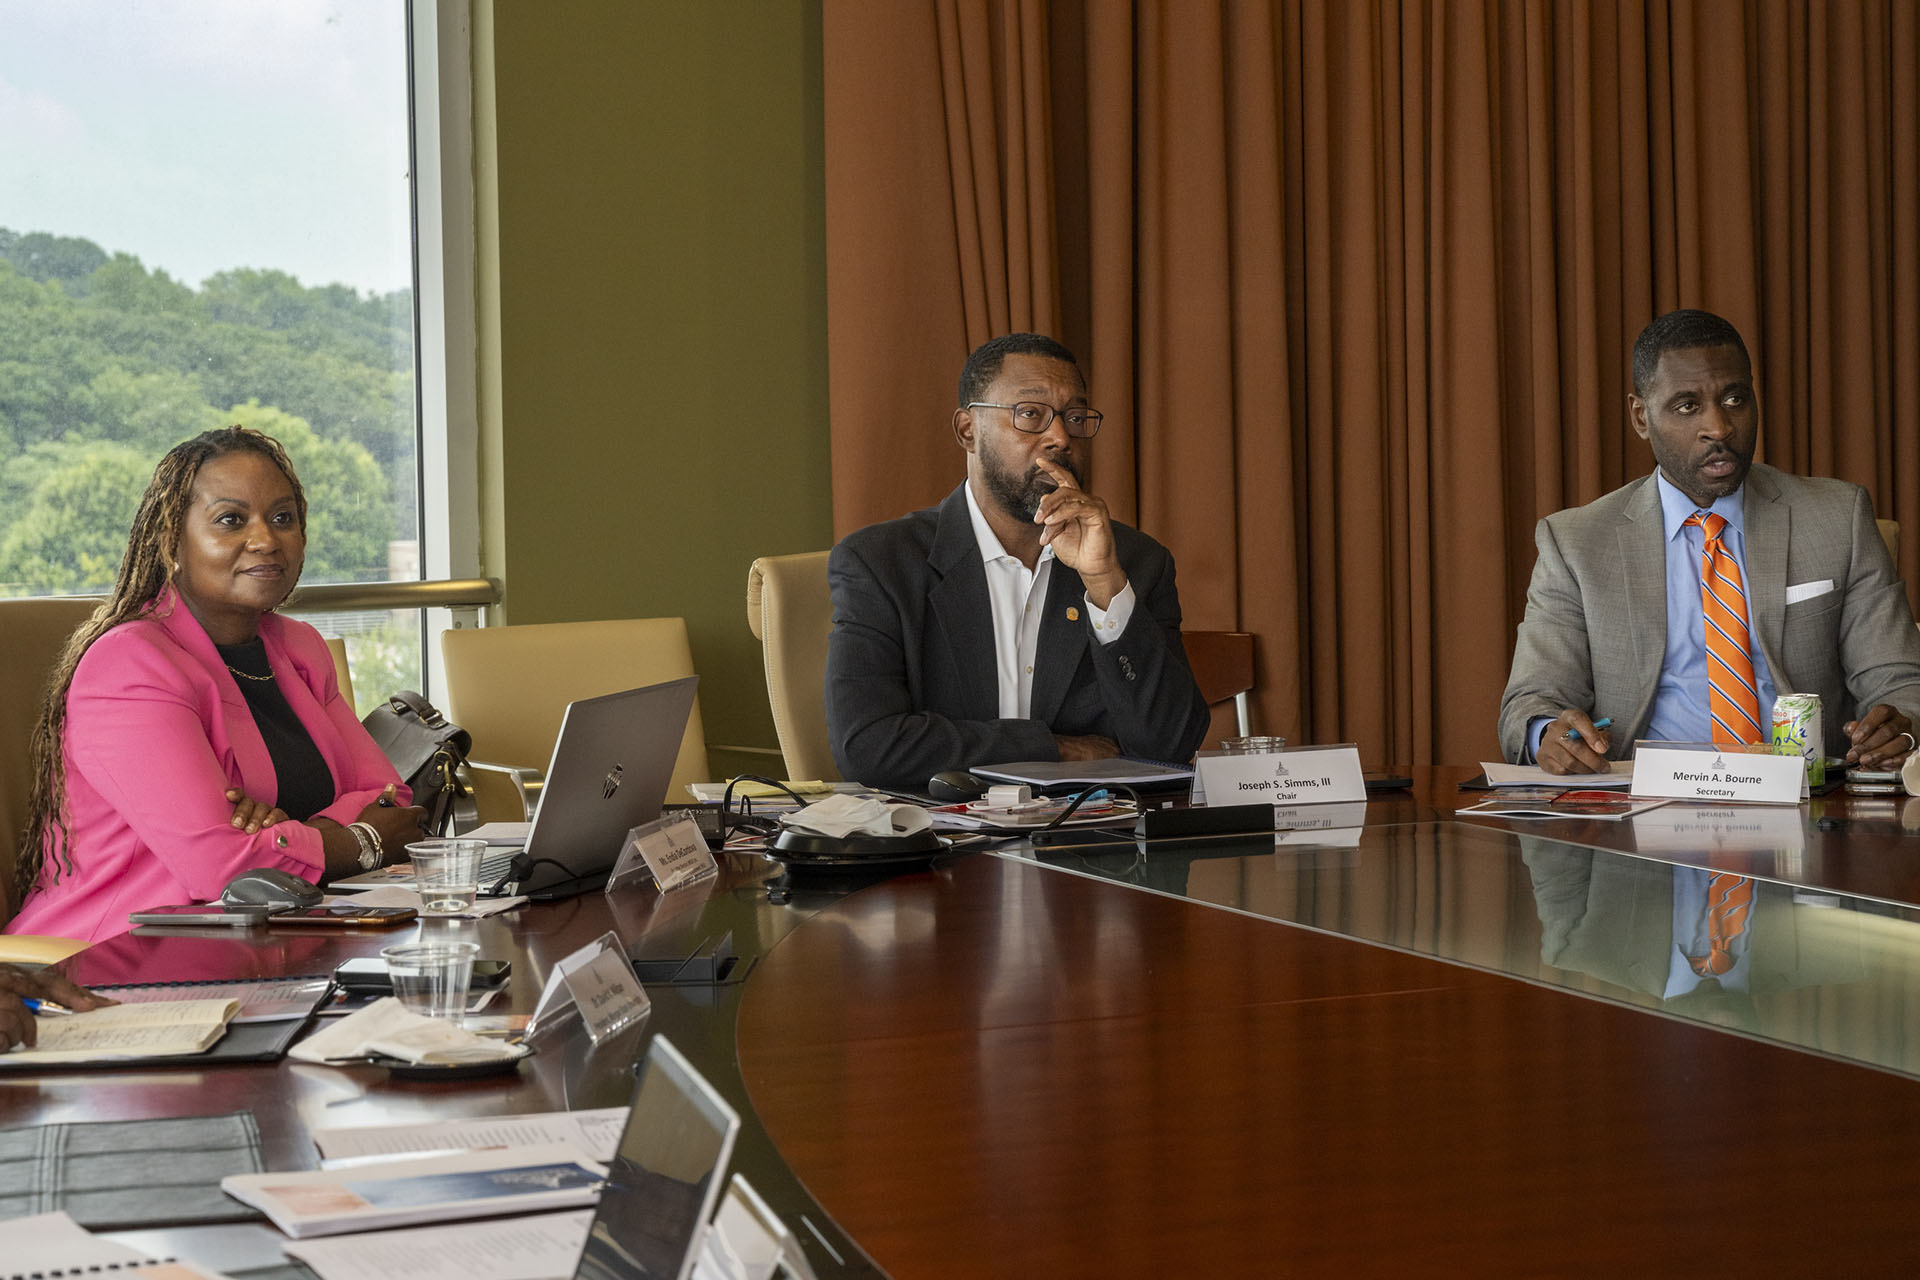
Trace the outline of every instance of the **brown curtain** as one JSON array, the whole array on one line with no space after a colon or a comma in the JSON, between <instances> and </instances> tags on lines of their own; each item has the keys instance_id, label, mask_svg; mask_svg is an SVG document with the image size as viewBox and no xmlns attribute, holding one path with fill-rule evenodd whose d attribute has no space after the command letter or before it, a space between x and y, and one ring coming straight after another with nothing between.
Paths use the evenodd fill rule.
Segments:
<instances>
[{"instance_id":1,"label":"brown curtain","mask_svg":"<svg viewBox=\"0 0 1920 1280\"><path fill-rule=\"evenodd\" d=\"M1760 370L1766 460L1867 485L1882 516L1902 521L1901 565L1911 585L1920 556L1920 10L1911 0L1514 0L1218 0L824 0L829 334L836 524L840 532L937 500L964 471L947 426L955 375L972 345L1012 328L1049 330L1078 352L1108 424L1095 447L1094 484L1115 510L1174 549L1188 625L1258 635L1257 727L1305 741L1357 741L1368 764L1474 761L1495 751L1493 724L1543 513L1591 500L1652 467L1624 412L1631 339L1659 311L1695 305L1725 313L1746 334Z\"/></svg>"}]
</instances>

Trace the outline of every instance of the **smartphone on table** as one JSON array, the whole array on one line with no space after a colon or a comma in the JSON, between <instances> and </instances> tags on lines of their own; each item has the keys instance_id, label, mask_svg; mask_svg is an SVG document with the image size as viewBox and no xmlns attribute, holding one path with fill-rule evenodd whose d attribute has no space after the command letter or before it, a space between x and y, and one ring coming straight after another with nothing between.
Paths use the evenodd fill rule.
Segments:
<instances>
[{"instance_id":1,"label":"smartphone on table","mask_svg":"<svg viewBox=\"0 0 1920 1280\"><path fill-rule=\"evenodd\" d=\"M251 927L264 924L272 914L272 909L263 905L226 905L216 902L203 904L188 904L159 906L129 913L129 921L136 925Z\"/></svg>"},{"instance_id":2,"label":"smartphone on table","mask_svg":"<svg viewBox=\"0 0 1920 1280\"><path fill-rule=\"evenodd\" d=\"M416 908L399 906L359 906L349 901L339 901L315 906L274 911L268 919L268 924L275 925L350 927L354 926L391 927L411 922L419 916Z\"/></svg>"},{"instance_id":3,"label":"smartphone on table","mask_svg":"<svg viewBox=\"0 0 1920 1280\"><path fill-rule=\"evenodd\" d=\"M334 969L333 980L344 991L350 994L392 994L392 980L385 960L379 956L354 958L344 961ZM511 971L510 961L481 959L473 962L469 989L478 991L494 989L505 983Z\"/></svg>"}]
</instances>

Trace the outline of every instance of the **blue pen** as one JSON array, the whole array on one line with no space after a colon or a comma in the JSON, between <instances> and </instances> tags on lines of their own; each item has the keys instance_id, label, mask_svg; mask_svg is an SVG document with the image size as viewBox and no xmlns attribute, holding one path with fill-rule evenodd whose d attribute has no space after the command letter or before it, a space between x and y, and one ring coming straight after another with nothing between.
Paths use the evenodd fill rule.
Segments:
<instances>
[{"instance_id":1,"label":"blue pen","mask_svg":"<svg viewBox=\"0 0 1920 1280\"><path fill-rule=\"evenodd\" d=\"M22 999L23 1004L29 1012L48 1016L69 1015L73 1011L63 1006L37 998L27 997Z\"/></svg>"},{"instance_id":2,"label":"blue pen","mask_svg":"<svg viewBox=\"0 0 1920 1280\"><path fill-rule=\"evenodd\" d=\"M1612 720L1608 717L1604 717L1593 722L1593 727L1597 730L1603 730L1610 727ZM1581 735L1575 730L1569 730L1564 735L1565 740L1572 741L1579 739Z\"/></svg>"}]
</instances>

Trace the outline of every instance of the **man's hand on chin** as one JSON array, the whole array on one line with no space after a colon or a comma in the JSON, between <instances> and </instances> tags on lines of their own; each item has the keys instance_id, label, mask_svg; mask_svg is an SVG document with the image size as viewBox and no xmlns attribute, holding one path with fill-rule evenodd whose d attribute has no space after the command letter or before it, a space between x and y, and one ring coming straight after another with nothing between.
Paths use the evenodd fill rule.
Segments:
<instances>
[{"instance_id":1,"label":"man's hand on chin","mask_svg":"<svg viewBox=\"0 0 1920 1280\"><path fill-rule=\"evenodd\" d=\"M1119 748L1114 741L1098 735L1054 735L1060 761L1086 761L1113 758L1119 756Z\"/></svg>"},{"instance_id":2,"label":"man's hand on chin","mask_svg":"<svg viewBox=\"0 0 1920 1280\"><path fill-rule=\"evenodd\" d=\"M1079 575L1092 605L1104 610L1127 584L1127 578L1117 559L1111 529L1111 518L1104 501L1080 488L1072 472L1047 457L1039 457L1035 464L1058 485L1041 499L1034 520L1042 526L1041 546L1052 546L1056 557Z\"/></svg>"}]
</instances>

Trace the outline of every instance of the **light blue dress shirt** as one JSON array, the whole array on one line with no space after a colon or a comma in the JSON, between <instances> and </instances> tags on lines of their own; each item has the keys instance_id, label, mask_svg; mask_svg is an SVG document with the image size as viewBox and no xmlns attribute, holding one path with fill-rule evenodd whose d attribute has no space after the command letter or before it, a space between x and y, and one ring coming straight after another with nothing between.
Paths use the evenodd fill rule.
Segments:
<instances>
[{"instance_id":1,"label":"light blue dress shirt","mask_svg":"<svg viewBox=\"0 0 1920 1280\"><path fill-rule=\"evenodd\" d=\"M1661 503L1666 552L1666 639L1662 669L1645 735L1651 741L1712 742L1702 599L1701 565L1705 536L1703 528L1685 523L1699 508L1657 470L1654 477ZM1728 521L1721 538L1739 565L1743 584L1749 581L1745 560L1742 491L1737 490L1706 508ZM1777 691L1756 639L1750 645L1763 732ZM1536 760L1542 735L1551 718L1539 718L1530 726L1530 745ZM1749 610L1749 636L1757 632Z\"/></svg>"}]
</instances>

